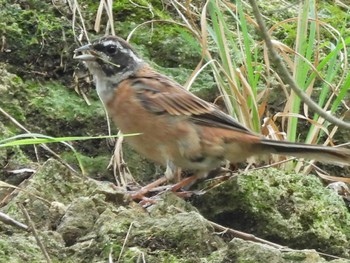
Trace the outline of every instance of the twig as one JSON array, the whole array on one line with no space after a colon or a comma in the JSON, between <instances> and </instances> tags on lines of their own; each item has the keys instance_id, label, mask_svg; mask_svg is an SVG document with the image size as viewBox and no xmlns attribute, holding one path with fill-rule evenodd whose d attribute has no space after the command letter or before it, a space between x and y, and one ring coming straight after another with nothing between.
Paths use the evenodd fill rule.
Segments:
<instances>
[{"instance_id":1,"label":"twig","mask_svg":"<svg viewBox=\"0 0 350 263\"><path fill-rule=\"evenodd\" d=\"M285 252L295 251L296 250L265 240L257 237L251 234L250 234L232 229L233 228L228 228L211 221L207 220L214 228L222 232L230 233L231 234L235 237L245 240L251 241L268 245ZM334 259L347 259L345 258L344 258L325 253L317 251L316 251L318 254L327 257Z\"/></svg>"},{"instance_id":2,"label":"twig","mask_svg":"<svg viewBox=\"0 0 350 263\"><path fill-rule=\"evenodd\" d=\"M48 263L52 263L52 262L49 255L40 239L37 231L32 220L31 220L30 216L27 211L23 204L18 204L26 220L27 225L31 228L28 229L31 231L35 238L37 243Z\"/></svg>"},{"instance_id":3,"label":"twig","mask_svg":"<svg viewBox=\"0 0 350 263\"><path fill-rule=\"evenodd\" d=\"M214 227L214 229L218 230L222 232L230 233L231 234L235 237L241 238L242 239L260 243L268 245L278 249L288 249L287 247L268 241L257 237L251 234L232 229L233 228L228 228L204 218L208 223ZM175 209L180 212L185 212L185 211L181 209L176 207Z\"/></svg>"},{"instance_id":4,"label":"twig","mask_svg":"<svg viewBox=\"0 0 350 263\"><path fill-rule=\"evenodd\" d=\"M118 263L120 262L122 254L124 251L126 243L128 240L132 227L134 223L135 222L131 222L131 224L130 225L124 241L119 255L117 262Z\"/></svg>"},{"instance_id":5,"label":"twig","mask_svg":"<svg viewBox=\"0 0 350 263\"><path fill-rule=\"evenodd\" d=\"M278 249L288 249L287 247L274 243L264 239L260 238L257 237L252 234L250 234L236 230L232 229L233 228L228 228L216 223L209 220L206 221L211 224L214 228L222 232L225 232L231 234L235 237L250 241L256 242L268 245Z\"/></svg>"},{"instance_id":6,"label":"twig","mask_svg":"<svg viewBox=\"0 0 350 263\"><path fill-rule=\"evenodd\" d=\"M4 223L18 228L22 230L29 231L29 230L28 226L22 223L21 223L10 217L4 213L0 212L0 221Z\"/></svg>"},{"instance_id":7,"label":"twig","mask_svg":"<svg viewBox=\"0 0 350 263\"><path fill-rule=\"evenodd\" d=\"M261 14L255 0L249 0L250 4L251 4L253 13L259 26L261 35L265 43L270 54L271 61L273 62L276 71L280 76L281 78L297 95L307 106L328 121L340 127L350 129L350 122L345 122L326 112L317 104L312 100L310 98L304 91L299 88L280 57L274 47L272 41L265 24Z\"/></svg>"}]
</instances>

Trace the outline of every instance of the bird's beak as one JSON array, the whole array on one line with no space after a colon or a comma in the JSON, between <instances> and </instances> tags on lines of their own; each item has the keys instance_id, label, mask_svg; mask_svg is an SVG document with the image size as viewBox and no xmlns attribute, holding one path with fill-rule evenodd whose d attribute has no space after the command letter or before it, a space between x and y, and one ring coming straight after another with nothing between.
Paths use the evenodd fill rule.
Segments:
<instances>
[{"instance_id":1,"label":"bird's beak","mask_svg":"<svg viewBox=\"0 0 350 263\"><path fill-rule=\"evenodd\" d=\"M88 44L74 50L74 54L73 58L76 59L84 61L88 61L95 60L96 58L93 54L92 45L90 44ZM84 54L79 54L81 55L77 54L82 52L84 52Z\"/></svg>"}]
</instances>

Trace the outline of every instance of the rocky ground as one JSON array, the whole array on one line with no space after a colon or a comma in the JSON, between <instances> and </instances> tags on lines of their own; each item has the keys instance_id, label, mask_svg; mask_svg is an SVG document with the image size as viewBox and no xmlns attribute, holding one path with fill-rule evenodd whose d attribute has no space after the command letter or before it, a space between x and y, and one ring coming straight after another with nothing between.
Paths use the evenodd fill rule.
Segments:
<instances>
[{"instance_id":1,"label":"rocky ground","mask_svg":"<svg viewBox=\"0 0 350 263\"><path fill-rule=\"evenodd\" d=\"M21 188L9 202L3 205L1 211L15 219L28 225L33 224L45 250L53 262L105 262L111 258L114 262L325 262L333 258L318 254L313 248L334 255L349 257L349 237L350 215L342 199L334 192L324 188L317 178L291 174L287 175L275 170L264 170L239 176L224 183L209 192L186 201L170 192L165 192L158 196L156 204L143 208L138 204L133 202L124 190L109 182L99 181L74 173L54 159L49 159L35 171L31 177L21 184ZM38 245L34 234L10 225L1 224L1 242L0 262L45 262L44 254ZM279 242L280 246L239 232L224 228L216 223L253 233L272 241ZM23 209L30 215L30 221L24 217ZM345 259L338 259L331 262L350 262ZM302 249L291 249L286 246Z\"/></svg>"}]
</instances>

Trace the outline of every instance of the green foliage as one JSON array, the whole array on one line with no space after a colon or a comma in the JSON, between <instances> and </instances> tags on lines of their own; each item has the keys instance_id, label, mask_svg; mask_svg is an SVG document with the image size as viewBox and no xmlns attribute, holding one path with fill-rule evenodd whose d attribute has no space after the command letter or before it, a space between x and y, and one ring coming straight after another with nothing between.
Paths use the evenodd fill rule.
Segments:
<instances>
[{"instance_id":1,"label":"green foliage","mask_svg":"<svg viewBox=\"0 0 350 263\"><path fill-rule=\"evenodd\" d=\"M237 10L235 13L227 3L213 1L209 1L208 9L207 28L209 34L213 41L217 51L217 56L214 54L207 56L208 60L215 58L217 63L212 63L211 66L216 79L217 84L222 94L229 113L236 117L242 123L246 126L256 131L260 131L260 118L258 114L257 99L258 85L262 68L258 61L258 54L256 50L252 49L255 41L250 33L251 29L248 25L242 5L241 1L237 1ZM243 63L245 72L237 70ZM208 46L211 45L210 40L205 40L208 41ZM233 29L238 33L232 33ZM244 54L239 55L242 51Z\"/></svg>"},{"instance_id":2,"label":"green foliage","mask_svg":"<svg viewBox=\"0 0 350 263\"><path fill-rule=\"evenodd\" d=\"M298 141L310 143L323 143L325 130L329 135L337 129L329 130L330 125L316 114L309 112L298 96L288 89L278 77L273 66L269 60L267 53L263 53L265 47L255 33L252 20L254 19L239 0L232 4L226 2L213 0L208 2L207 9L202 12L207 16L204 24L202 21L202 30L208 33L209 37L204 39L207 46L202 47L208 52L205 57L208 61L215 60L211 65L216 83L220 90L229 113L250 129L260 132L261 129L264 134L276 139L284 139L280 132L286 132L288 141ZM307 91L314 100L322 107L333 114L339 114L350 86L350 76L347 75L348 64L347 47L350 42L343 36L347 34L347 17L342 13L343 20L339 20L335 27L320 18L325 16L325 11L319 9L317 1L307 1L294 6L286 13L271 13L267 22L277 50L288 67L300 89ZM269 97L270 93L278 93L278 103L286 103L278 112L269 112ZM262 130L263 117L274 115L284 117L280 119L272 119L273 126L265 122ZM284 94L279 90L271 90L275 85L271 80L277 80L284 90ZM276 6L268 6L263 12L276 10ZM301 125L301 118L308 120L307 124ZM302 163L298 163L296 170L300 170ZM309 171L312 166L308 166L304 171ZM265 7L269 3L260 3ZM327 11L328 17L333 16ZM283 100L285 94L287 103Z\"/></svg>"}]
</instances>

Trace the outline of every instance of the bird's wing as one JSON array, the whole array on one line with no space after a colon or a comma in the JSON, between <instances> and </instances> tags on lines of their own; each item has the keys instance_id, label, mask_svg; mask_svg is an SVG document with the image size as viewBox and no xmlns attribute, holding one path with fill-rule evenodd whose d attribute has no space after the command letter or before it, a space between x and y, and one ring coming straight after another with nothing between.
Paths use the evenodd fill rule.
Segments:
<instances>
[{"instance_id":1,"label":"bird's wing","mask_svg":"<svg viewBox=\"0 0 350 263\"><path fill-rule=\"evenodd\" d=\"M134 78L131 83L132 86L135 90L137 97L145 109L155 114L169 114L175 116L182 116L186 117L191 121L199 125L209 126L240 131L251 134L251 132L233 118L218 109L213 105L205 101L194 95L172 80L166 77L156 73L154 75L140 76Z\"/></svg>"}]
</instances>

